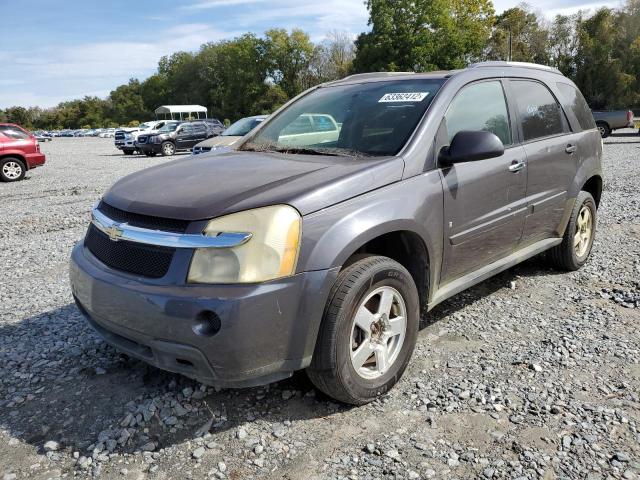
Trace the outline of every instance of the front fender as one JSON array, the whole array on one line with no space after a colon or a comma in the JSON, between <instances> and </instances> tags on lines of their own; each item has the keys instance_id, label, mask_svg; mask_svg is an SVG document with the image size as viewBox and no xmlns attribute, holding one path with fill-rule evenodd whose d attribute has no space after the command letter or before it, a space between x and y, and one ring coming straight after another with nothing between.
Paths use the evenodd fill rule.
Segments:
<instances>
[{"instance_id":1,"label":"front fender","mask_svg":"<svg viewBox=\"0 0 640 480\"><path fill-rule=\"evenodd\" d=\"M430 284L432 288L438 284L442 252L443 230L443 195L441 179L437 169L424 174L391 184L303 217L303 238L298 265L298 271L310 271L327 269L341 266L359 248L371 240L385 234L400 231L409 231L417 234L423 240L428 252L430 264Z\"/></svg>"}]
</instances>

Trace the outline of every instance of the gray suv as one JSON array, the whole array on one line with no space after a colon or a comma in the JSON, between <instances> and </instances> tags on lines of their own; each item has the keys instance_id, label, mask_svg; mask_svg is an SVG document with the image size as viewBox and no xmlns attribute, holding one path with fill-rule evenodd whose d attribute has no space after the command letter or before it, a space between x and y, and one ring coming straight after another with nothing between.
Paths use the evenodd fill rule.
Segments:
<instances>
[{"instance_id":1,"label":"gray suv","mask_svg":"<svg viewBox=\"0 0 640 480\"><path fill-rule=\"evenodd\" d=\"M243 139L238 150L219 155L204 154L159 165L127 176L115 184L95 207L86 237L73 250L70 267L72 293L88 321L112 346L158 367L222 387L244 387L276 381L304 368L318 389L343 402L363 405L389 390L400 378L414 350L421 313L474 284L544 251L559 269L576 270L587 261L595 235L597 209L602 189L601 140L588 106L574 84L554 69L536 65L492 62L457 71L420 74L365 73L318 86L293 99Z\"/></svg>"}]
</instances>

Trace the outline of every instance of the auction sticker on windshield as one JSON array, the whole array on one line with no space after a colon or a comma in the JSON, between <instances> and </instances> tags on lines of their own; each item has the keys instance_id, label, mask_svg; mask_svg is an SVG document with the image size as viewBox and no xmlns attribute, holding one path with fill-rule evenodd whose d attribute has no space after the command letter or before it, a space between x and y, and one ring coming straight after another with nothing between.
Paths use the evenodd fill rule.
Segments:
<instances>
[{"instance_id":1,"label":"auction sticker on windshield","mask_svg":"<svg viewBox=\"0 0 640 480\"><path fill-rule=\"evenodd\" d=\"M429 95L429 92L406 92L402 93L387 93L381 97L378 103L393 102L420 102Z\"/></svg>"}]
</instances>

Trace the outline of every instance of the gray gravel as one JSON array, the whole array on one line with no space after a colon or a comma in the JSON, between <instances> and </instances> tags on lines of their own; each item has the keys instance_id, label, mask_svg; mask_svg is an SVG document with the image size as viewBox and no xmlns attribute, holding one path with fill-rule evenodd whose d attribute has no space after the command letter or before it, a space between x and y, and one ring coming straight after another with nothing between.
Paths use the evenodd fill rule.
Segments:
<instances>
[{"instance_id":1,"label":"gray gravel","mask_svg":"<svg viewBox=\"0 0 640 480\"><path fill-rule=\"evenodd\" d=\"M561 479L640 478L640 194L640 138L628 131L605 140L606 181L593 256L581 271L569 274L552 271L537 257L449 300L426 317L413 360L399 385L386 397L362 408L345 408L316 393L303 375L266 387L241 390L217 390L129 359L103 343L87 326L72 302L67 279L67 259L72 246L85 232L91 206L116 178L166 159L120 156L109 139L57 139L42 146L48 157L46 166L29 173L26 181L0 185L0 252L2 264L0 319L0 474L5 479L38 478L243 478L417 479L426 478Z\"/></svg>"}]
</instances>

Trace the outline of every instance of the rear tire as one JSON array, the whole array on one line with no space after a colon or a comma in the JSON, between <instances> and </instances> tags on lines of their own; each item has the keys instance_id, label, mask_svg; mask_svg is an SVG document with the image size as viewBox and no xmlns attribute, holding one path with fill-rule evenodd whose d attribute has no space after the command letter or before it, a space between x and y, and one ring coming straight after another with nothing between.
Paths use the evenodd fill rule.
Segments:
<instances>
[{"instance_id":1,"label":"rear tire","mask_svg":"<svg viewBox=\"0 0 640 480\"><path fill-rule=\"evenodd\" d=\"M549 258L552 265L560 270L573 271L578 270L585 263L589 256L595 238L597 214L596 204L591 194L582 190L576 199L569 221L564 234L562 243L549 250Z\"/></svg>"},{"instance_id":2,"label":"rear tire","mask_svg":"<svg viewBox=\"0 0 640 480\"><path fill-rule=\"evenodd\" d=\"M610 136L611 132L609 125L603 122L597 122L596 124L602 138L606 138Z\"/></svg>"},{"instance_id":3,"label":"rear tire","mask_svg":"<svg viewBox=\"0 0 640 480\"><path fill-rule=\"evenodd\" d=\"M175 150L176 150L175 146L172 142L166 141L162 143L161 148L161 152L163 156L171 156L175 154Z\"/></svg>"},{"instance_id":4,"label":"rear tire","mask_svg":"<svg viewBox=\"0 0 640 480\"><path fill-rule=\"evenodd\" d=\"M17 158L12 157L8 157L0 160L0 179L4 182L11 182L18 181L23 179L26 173L26 167L23 161Z\"/></svg>"},{"instance_id":5,"label":"rear tire","mask_svg":"<svg viewBox=\"0 0 640 480\"><path fill-rule=\"evenodd\" d=\"M315 348L313 360L307 371L309 377L316 387L332 398L348 404L359 405L369 403L392 388L401 377L413 353L419 325L419 299L416 286L410 274L402 265L387 257L372 256L354 262L341 271L330 293Z\"/></svg>"}]
</instances>

